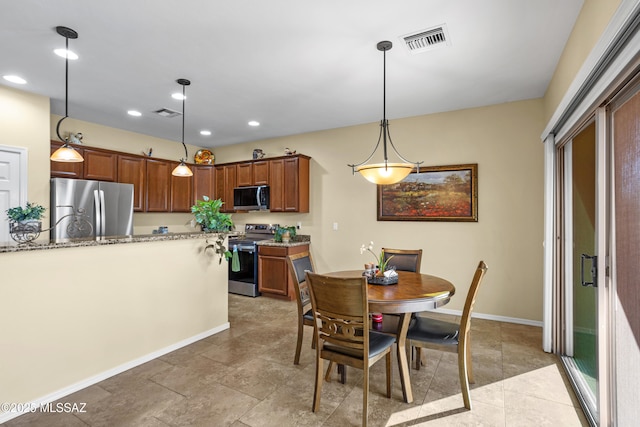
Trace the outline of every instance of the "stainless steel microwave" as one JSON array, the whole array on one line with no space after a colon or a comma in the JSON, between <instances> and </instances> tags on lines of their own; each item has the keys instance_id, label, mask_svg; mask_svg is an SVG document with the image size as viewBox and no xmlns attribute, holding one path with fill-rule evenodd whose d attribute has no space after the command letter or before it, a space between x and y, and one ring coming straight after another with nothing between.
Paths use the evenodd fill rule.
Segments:
<instances>
[{"instance_id":1,"label":"stainless steel microwave","mask_svg":"<svg viewBox=\"0 0 640 427\"><path fill-rule=\"evenodd\" d=\"M234 189L234 209L239 210L269 210L269 186L265 185L259 185L261 186L238 187Z\"/></svg>"}]
</instances>

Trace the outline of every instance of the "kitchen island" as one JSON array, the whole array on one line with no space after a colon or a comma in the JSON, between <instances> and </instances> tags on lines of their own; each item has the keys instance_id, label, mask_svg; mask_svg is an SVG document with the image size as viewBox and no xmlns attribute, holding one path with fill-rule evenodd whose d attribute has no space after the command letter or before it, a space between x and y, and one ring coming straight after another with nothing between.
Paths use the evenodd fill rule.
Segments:
<instances>
[{"instance_id":1,"label":"kitchen island","mask_svg":"<svg viewBox=\"0 0 640 427\"><path fill-rule=\"evenodd\" d=\"M203 248L215 235L199 233L138 236L119 239L2 246L0 257L2 276L0 283L0 322L2 326L0 377L0 402L50 402L181 347L228 328L227 261L220 263L215 252ZM0 423L18 414L0 413Z\"/></svg>"}]
</instances>

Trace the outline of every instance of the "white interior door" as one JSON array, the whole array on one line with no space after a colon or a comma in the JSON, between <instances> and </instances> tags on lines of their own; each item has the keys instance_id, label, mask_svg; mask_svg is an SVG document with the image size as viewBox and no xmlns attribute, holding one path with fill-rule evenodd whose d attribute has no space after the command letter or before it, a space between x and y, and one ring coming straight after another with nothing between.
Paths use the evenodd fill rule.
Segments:
<instances>
[{"instance_id":1,"label":"white interior door","mask_svg":"<svg viewBox=\"0 0 640 427\"><path fill-rule=\"evenodd\" d=\"M9 227L6 214L7 209L17 206L26 204L27 200L27 152L24 148L5 146L0 145L0 242L10 242Z\"/></svg>"}]
</instances>

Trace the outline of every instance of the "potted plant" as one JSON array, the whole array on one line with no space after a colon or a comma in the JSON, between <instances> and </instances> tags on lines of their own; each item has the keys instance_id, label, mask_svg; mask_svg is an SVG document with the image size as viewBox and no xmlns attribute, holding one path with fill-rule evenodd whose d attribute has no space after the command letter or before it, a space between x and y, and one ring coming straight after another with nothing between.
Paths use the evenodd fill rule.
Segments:
<instances>
[{"instance_id":1,"label":"potted plant","mask_svg":"<svg viewBox=\"0 0 640 427\"><path fill-rule=\"evenodd\" d=\"M12 238L19 242L28 242L36 239L39 235L42 229L41 224L41 220L44 216L44 211L47 209L38 204L27 202L25 207L20 206L11 208L6 211L7 218L10 222L10 227L9 231Z\"/></svg>"},{"instance_id":2,"label":"potted plant","mask_svg":"<svg viewBox=\"0 0 640 427\"><path fill-rule=\"evenodd\" d=\"M274 237L274 242L283 242L283 240L286 244L289 240L293 239L296 235L296 226L280 226L275 230Z\"/></svg>"},{"instance_id":3,"label":"potted plant","mask_svg":"<svg viewBox=\"0 0 640 427\"><path fill-rule=\"evenodd\" d=\"M24 223L28 221L40 221L44 216L44 211L47 209L38 204L34 204L27 202L24 208L20 206L11 208L6 211L7 216L10 221L16 223Z\"/></svg>"},{"instance_id":4,"label":"potted plant","mask_svg":"<svg viewBox=\"0 0 640 427\"><path fill-rule=\"evenodd\" d=\"M191 207L191 212L194 214L195 220L201 227L202 231L207 232L216 233L215 241L211 244L208 239L204 250L212 248L219 257L219 263L221 263L223 258L228 260L232 255L230 251L224 246L224 241L226 234L234 228L234 224L230 214L219 212L224 202L220 199L211 199L204 195L202 200L197 200L195 204Z\"/></svg>"}]
</instances>

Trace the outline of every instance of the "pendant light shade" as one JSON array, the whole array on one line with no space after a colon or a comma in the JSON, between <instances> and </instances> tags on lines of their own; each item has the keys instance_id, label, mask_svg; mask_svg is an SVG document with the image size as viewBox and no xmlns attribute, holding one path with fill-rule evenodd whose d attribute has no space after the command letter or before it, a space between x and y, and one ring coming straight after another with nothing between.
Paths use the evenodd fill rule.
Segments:
<instances>
[{"instance_id":1,"label":"pendant light shade","mask_svg":"<svg viewBox=\"0 0 640 427\"><path fill-rule=\"evenodd\" d=\"M418 173L421 162L410 162L400 155L393 144L389 131L389 126L386 116L386 51L392 49L392 43L389 41L382 41L377 44L377 49L383 52L383 118L380 124L380 132L377 144L369 157L361 163L348 165L352 170L353 175L358 172L366 179L374 184L383 185L393 184L401 181L411 173L415 166ZM383 153L384 157L383 162L379 163L368 164L367 162L371 160L380 145L381 139L383 143ZM388 146L387 141L395 153L404 163L390 163L387 156L388 150Z\"/></svg>"},{"instance_id":2,"label":"pendant light shade","mask_svg":"<svg viewBox=\"0 0 640 427\"><path fill-rule=\"evenodd\" d=\"M377 164L368 164L360 166L355 169L366 179L375 184L384 185L393 184L401 181L411 173L414 167L414 164L404 163L379 163Z\"/></svg>"},{"instance_id":3,"label":"pendant light shade","mask_svg":"<svg viewBox=\"0 0 640 427\"><path fill-rule=\"evenodd\" d=\"M61 26L56 27L56 32L65 38L66 45L65 46L65 116L57 122L56 133L59 139L64 142L64 145L57 150L50 156L50 160L58 162L83 162L84 160L80 153L73 148L69 143L69 140L61 137L60 132L60 125L68 116L68 83L69 39L76 39L78 36L77 32L69 28Z\"/></svg>"},{"instance_id":4,"label":"pendant light shade","mask_svg":"<svg viewBox=\"0 0 640 427\"><path fill-rule=\"evenodd\" d=\"M184 148L185 157L180 160L180 164L172 171L172 176L184 177L188 177L193 176L193 174L189 167L185 163L188 158L188 153L184 139L185 115L185 98L186 100L185 90L186 86L190 85L190 81L186 79L178 79L176 82L181 85L183 90L182 99L182 137L181 141Z\"/></svg>"}]
</instances>

